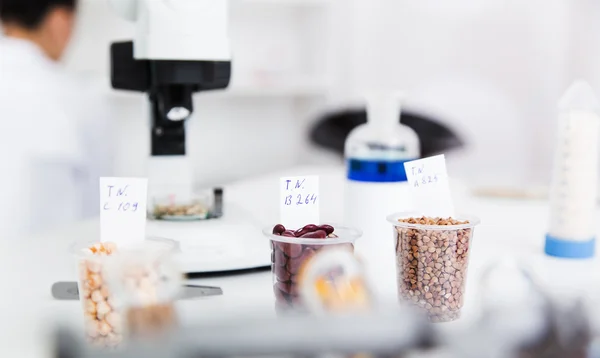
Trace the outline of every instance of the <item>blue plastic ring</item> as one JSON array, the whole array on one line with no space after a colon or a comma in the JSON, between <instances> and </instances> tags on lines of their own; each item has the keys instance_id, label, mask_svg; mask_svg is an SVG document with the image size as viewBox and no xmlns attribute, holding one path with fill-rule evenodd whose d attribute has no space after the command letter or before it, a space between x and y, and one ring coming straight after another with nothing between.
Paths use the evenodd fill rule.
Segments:
<instances>
[{"instance_id":1,"label":"blue plastic ring","mask_svg":"<svg viewBox=\"0 0 600 358\"><path fill-rule=\"evenodd\" d=\"M588 241L580 241L566 240L554 237L548 234L546 235L545 248L545 254L556 257L564 258L585 259L594 257L595 253L595 238Z\"/></svg>"},{"instance_id":2,"label":"blue plastic ring","mask_svg":"<svg viewBox=\"0 0 600 358\"><path fill-rule=\"evenodd\" d=\"M360 182L375 182L379 183L386 182L406 182L407 178L404 166L404 163L411 160L395 160L397 161L379 160L349 159L347 161L347 179Z\"/></svg>"}]
</instances>

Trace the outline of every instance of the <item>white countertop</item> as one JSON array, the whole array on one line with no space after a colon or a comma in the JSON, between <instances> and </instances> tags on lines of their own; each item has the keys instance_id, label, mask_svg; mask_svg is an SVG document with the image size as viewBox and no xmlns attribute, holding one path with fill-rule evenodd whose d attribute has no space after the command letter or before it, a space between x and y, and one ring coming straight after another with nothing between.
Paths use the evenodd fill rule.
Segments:
<instances>
[{"instance_id":1,"label":"white countertop","mask_svg":"<svg viewBox=\"0 0 600 358\"><path fill-rule=\"evenodd\" d=\"M55 281L75 281L75 264L67 249L70 244L78 240L89 240L98 236L98 220L91 220L51 233L22 239L2 238L1 263L4 274L1 306L3 310L0 323L0 357L50 357L51 353L47 333L60 322L81 327L82 320L81 309L77 301L56 301L51 297L50 288ZM462 196L459 205L480 217L483 222L475 231L469 269L464 316L468 318L476 309L478 301L478 278L485 266L501 258L513 258L521 260L532 267L545 287L555 293L566 297L577 292L594 298L600 271L600 259L576 261L551 258L542 254L547 224L547 204L543 201L522 201L495 199L472 199ZM272 292L270 271L243 275L194 280L195 284L218 286L223 289L225 295L178 302L183 325L202 320L214 320L224 315L230 317L250 312L254 315L262 310L267 314L273 314L274 297ZM256 181L243 183L226 188L226 199L250 206L267 216L277 208L276 200L278 193L266 194L260 190L246 191L247 186L259 187ZM339 190L342 178L338 171L322 172L321 191L323 200L335 204L325 208L324 213L339 211L342 194ZM263 210L257 210L261 203L268 203L273 194L275 199ZM279 174L272 176L272 182L276 183ZM262 179L265 189L270 181Z\"/></svg>"}]
</instances>

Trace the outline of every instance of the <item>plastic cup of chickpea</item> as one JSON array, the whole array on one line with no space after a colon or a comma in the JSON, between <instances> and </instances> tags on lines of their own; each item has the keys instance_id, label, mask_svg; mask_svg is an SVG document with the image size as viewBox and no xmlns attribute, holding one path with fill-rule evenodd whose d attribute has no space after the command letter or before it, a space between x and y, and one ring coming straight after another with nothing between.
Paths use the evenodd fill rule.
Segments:
<instances>
[{"instance_id":1,"label":"plastic cup of chickpea","mask_svg":"<svg viewBox=\"0 0 600 358\"><path fill-rule=\"evenodd\" d=\"M85 333L86 339L94 346L101 348L116 348L123 342L126 331L126 323L124 318L125 300L114 293L115 282L107 272L109 268L115 267L116 259L133 249L129 247L121 249L115 244L108 242L100 243L89 242L74 244L70 249L77 259L78 285L79 295L83 310ZM159 261L176 251L177 247L176 242L171 240L155 238L148 238L135 249L142 249L149 253L153 253L155 259Z\"/></svg>"},{"instance_id":2,"label":"plastic cup of chickpea","mask_svg":"<svg viewBox=\"0 0 600 358\"><path fill-rule=\"evenodd\" d=\"M354 242L362 236L361 230L335 225L317 225L311 224L292 230L279 224L267 227L262 231L270 240L272 251L271 257L276 311L280 313L293 312L304 312L304 306L301 298L300 285L301 273L306 262L318 252L332 248L349 250L354 252Z\"/></svg>"},{"instance_id":3,"label":"plastic cup of chickpea","mask_svg":"<svg viewBox=\"0 0 600 358\"><path fill-rule=\"evenodd\" d=\"M432 322L449 322L460 318L462 308L464 304L464 296L469 257L474 229L480 222L477 217L466 215L457 215L451 218L434 218L408 212L392 214L386 218L393 226L393 233L395 242L398 294L401 301L411 303L424 310Z\"/></svg>"}]
</instances>

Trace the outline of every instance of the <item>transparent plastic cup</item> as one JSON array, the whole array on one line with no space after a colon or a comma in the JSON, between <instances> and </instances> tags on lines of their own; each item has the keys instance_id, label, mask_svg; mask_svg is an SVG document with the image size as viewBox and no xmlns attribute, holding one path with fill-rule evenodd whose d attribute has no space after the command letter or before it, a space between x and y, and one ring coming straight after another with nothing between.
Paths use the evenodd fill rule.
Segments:
<instances>
[{"instance_id":1,"label":"transparent plastic cup","mask_svg":"<svg viewBox=\"0 0 600 358\"><path fill-rule=\"evenodd\" d=\"M85 242L72 245L70 251L77 259L78 285L79 297L83 308L86 339L93 345L100 348L117 347L122 343L125 332L125 326L123 318L124 300L120 299L114 293L107 270L118 257L132 248L131 247L120 249L115 245L110 243ZM141 249L148 253L153 252L158 261L164 255L169 255L177 250L177 243L171 240L156 238L149 238L134 249ZM103 248L100 250L110 249L102 254L93 254L86 250L92 247Z\"/></svg>"},{"instance_id":2,"label":"transparent plastic cup","mask_svg":"<svg viewBox=\"0 0 600 358\"><path fill-rule=\"evenodd\" d=\"M362 233L360 230L342 226L331 225L335 229L334 234L338 237L332 238L316 239L291 237L275 235L272 232L275 225L263 229L263 232L270 240L272 251L271 258L272 262L273 284L273 288L276 300L276 308L277 312L297 311L304 311L304 307L300 290L300 281L302 271L306 262L318 252L332 248L341 249L346 249L354 252L354 242L361 237Z\"/></svg>"},{"instance_id":3,"label":"transparent plastic cup","mask_svg":"<svg viewBox=\"0 0 600 358\"><path fill-rule=\"evenodd\" d=\"M128 338L149 338L166 333L178 324L178 319L174 305L176 298L180 292L184 279L184 275L174 260L170 252L165 253L161 249L144 246L126 250L121 252L108 263L105 270L109 285L116 301L124 314L125 328Z\"/></svg>"},{"instance_id":4,"label":"transparent plastic cup","mask_svg":"<svg viewBox=\"0 0 600 358\"><path fill-rule=\"evenodd\" d=\"M480 222L477 217L466 215L457 215L451 219L467 223L455 225L428 225L417 223L406 223L398 220L423 217L417 213L406 212L392 214L386 218L393 226L393 232L395 244L398 291L399 299L413 304L425 310L431 322L447 322L459 319L464 302L464 293L471 245L474 229Z\"/></svg>"}]
</instances>

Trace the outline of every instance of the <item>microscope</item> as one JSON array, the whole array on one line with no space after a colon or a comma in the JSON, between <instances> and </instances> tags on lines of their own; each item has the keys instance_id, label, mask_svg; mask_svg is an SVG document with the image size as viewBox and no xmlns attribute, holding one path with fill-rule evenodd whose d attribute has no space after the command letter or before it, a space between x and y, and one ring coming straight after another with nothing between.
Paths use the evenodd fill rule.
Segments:
<instances>
[{"instance_id":1,"label":"microscope","mask_svg":"<svg viewBox=\"0 0 600 358\"><path fill-rule=\"evenodd\" d=\"M228 33L228 0L109 0L114 10L123 18L135 24L134 41L112 43L110 52L111 60L111 82L114 89L147 93L149 100L150 134L150 155L148 163L148 175L150 181L149 196L171 194L176 191L183 195L188 195L193 191L192 166L186 153L186 122L194 112L192 96L196 92L224 89L229 86L231 75L231 54Z\"/></svg>"},{"instance_id":2,"label":"microscope","mask_svg":"<svg viewBox=\"0 0 600 358\"><path fill-rule=\"evenodd\" d=\"M226 89L230 85L231 73L231 51L228 30L229 0L108 0L117 14L134 24L133 41L111 43L111 82L114 89L147 93L150 140L147 167L149 206L157 198L171 197L188 198L194 194L193 167L187 148L186 126L194 111L192 98L194 93ZM264 238L252 214L232 202L226 202L227 214L222 214L216 209L218 220L149 220L146 230L148 235L176 240L180 247L179 264L182 270L189 273L220 272L270 266L270 248L264 244ZM223 206L223 194L217 188L214 192L214 207Z\"/></svg>"}]
</instances>

